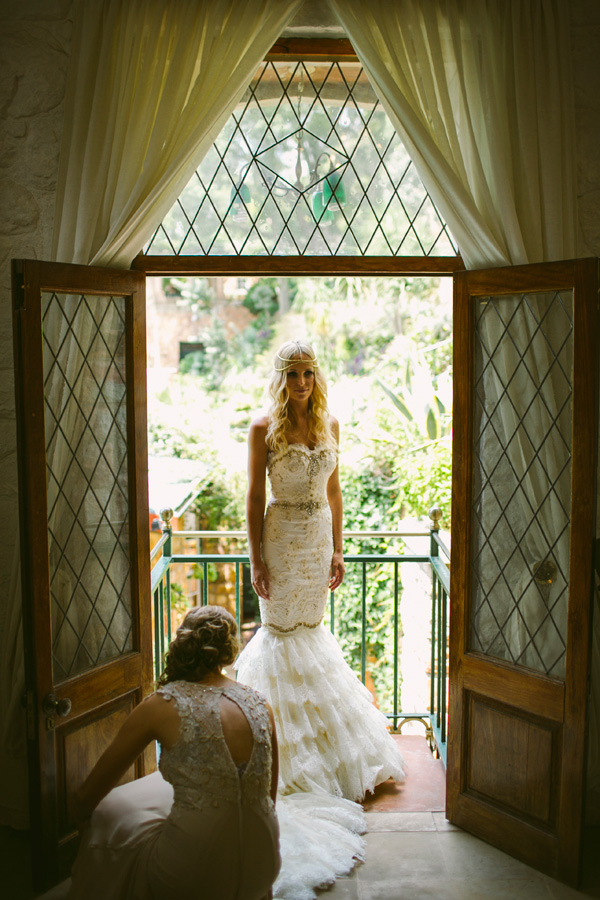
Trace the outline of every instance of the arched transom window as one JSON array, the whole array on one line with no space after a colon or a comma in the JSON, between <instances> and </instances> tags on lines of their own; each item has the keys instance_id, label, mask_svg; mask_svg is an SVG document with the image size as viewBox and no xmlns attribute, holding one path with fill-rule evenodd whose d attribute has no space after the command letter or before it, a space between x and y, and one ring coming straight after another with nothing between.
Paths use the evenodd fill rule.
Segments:
<instances>
[{"instance_id":1,"label":"arched transom window","mask_svg":"<svg viewBox=\"0 0 600 900\"><path fill-rule=\"evenodd\" d=\"M354 58L338 60L268 60L261 65L236 109L183 192L144 249L147 256L268 256L425 257L456 256L457 250L445 224L422 183L407 152L375 94L360 63Z\"/></svg>"}]
</instances>

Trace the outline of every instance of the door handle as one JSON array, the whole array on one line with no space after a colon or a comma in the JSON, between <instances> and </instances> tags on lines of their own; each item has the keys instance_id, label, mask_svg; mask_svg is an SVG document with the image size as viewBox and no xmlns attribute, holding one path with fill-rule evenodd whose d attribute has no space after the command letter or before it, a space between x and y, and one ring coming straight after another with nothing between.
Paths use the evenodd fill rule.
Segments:
<instances>
[{"instance_id":1,"label":"door handle","mask_svg":"<svg viewBox=\"0 0 600 900\"><path fill-rule=\"evenodd\" d=\"M63 698L59 700L55 693L51 693L46 696L42 702L42 709L45 715L50 716L58 715L60 717L65 717L69 715L73 704L69 698Z\"/></svg>"}]
</instances>

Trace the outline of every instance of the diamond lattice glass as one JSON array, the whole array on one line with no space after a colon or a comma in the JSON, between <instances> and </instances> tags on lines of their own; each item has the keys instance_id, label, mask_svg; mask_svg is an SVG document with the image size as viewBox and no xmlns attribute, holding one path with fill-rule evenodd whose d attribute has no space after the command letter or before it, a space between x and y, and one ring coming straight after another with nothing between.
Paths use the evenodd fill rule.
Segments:
<instances>
[{"instance_id":1,"label":"diamond lattice glass","mask_svg":"<svg viewBox=\"0 0 600 900\"><path fill-rule=\"evenodd\" d=\"M561 678L565 672L569 569L573 326L571 292L478 298L476 302L475 359L472 600L471 609L471 649Z\"/></svg>"},{"instance_id":2,"label":"diamond lattice glass","mask_svg":"<svg viewBox=\"0 0 600 900\"><path fill-rule=\"evenodd\" d=\"M452 255L457 252L443 220L423 186L406 151L358 62L316 63L267 62L260 66L240 103L198 169L144 250L152 255Z\"/></svg>"},{"instance_id":3,"label":"diamond lattice glass","mask_svg":"<svg viewBox=\"0 0 600 900\"><path fill-rule=\"evenodd\" d=\"M56 683L116 658L132 647L127 460L127 408L125 350L125 300L120 297L103 297L47 293L42 295L43 315L46 451L53 674Z\"/></svg>"}]
</instances>

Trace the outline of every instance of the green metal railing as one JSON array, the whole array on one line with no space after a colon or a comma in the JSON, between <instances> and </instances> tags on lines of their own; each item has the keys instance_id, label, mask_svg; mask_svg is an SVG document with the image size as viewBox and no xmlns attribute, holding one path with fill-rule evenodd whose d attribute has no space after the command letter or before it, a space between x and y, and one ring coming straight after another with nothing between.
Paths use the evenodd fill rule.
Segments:
<instances>
[{"instance_id":1,"label":"green metal railing","mask_svg":"<svg viewBox=\"0 0 600 900\"><path fill-rule=\"evenodd\" d=\"M392 710L385 711L394 731L399 732L406 721L420 721L432 748L446 763L447 722L447 643L449 619L449 551L439 536L440 510L434 509L430 512L432 526L429 532L345 532L344 536L350 538L388 538L429 537L429 554L389 553L345 554L346 567L358 565L362 568L361 591L361 652L360 677L364 684L367 676L368 618L368 567L372 564L393 566L393 660L392 667L393 695ZM245 532L227 531L172 531L170 524L172 510L160 510L165 525L162 536L151 552L154 631L154 661L156 678L160 674L165 653L171 638L171 571L174 566L193 564L199 568L201 586L200 603L206 605L209 601L209 566L231 564L235 565L235 611L237 622L241 625L242 601L242 567L249 562L247 553L201 553L201 546L204 539L245 539ZM404 564L425 564L431 571L431 648L429 709L417 712L402 711L399 707L401 672L399 654L400 602L401 585L400 568ZM197 541L198 552L191 554L173 554L173 536ZM335 595L331 592L329 609L329 626L335 634Z\"/></svg>"}]
</instances>

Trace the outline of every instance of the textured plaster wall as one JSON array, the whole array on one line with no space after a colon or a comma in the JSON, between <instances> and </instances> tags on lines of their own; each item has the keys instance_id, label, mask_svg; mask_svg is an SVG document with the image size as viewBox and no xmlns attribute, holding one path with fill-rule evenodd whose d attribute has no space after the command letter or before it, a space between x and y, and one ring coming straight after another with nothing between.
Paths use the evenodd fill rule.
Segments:
<instances>
[{"instance_id":1,"label":"textured plaster wall","mask_svg":"<svg viewBox=\"0 0 600 900\"><path fill-rule=\"evenodd\" d=\"M72 0L3 0L0 12L0 118L2 122L0 141L0 441L0 497L5 533L9 536L16 531L16 450L10 281L10 261L12 257L50 259L59 151L62 128L66 75L70 49ZM4 573L10 552L10 540L0 542L0 570Z\"/></svg>"},{"instance_id":2,"label":"textured plaster wall","mask_svg":"<svg viewBox=\"0 0 600 900\"><path fill-rule=\"evenodd\" d=\"M72 0L2 0L0 7L0 506L2 512L3 537L0 543L0 575L2 587L0 598L0 759L1 783L0 822L17 826L26 825L26 779L23 732L8 711L20 700L12 685L19 680L19 653L14 654L14 625L11 619L18 590L18 505L11 304L11 258L50 258L59 151L62 128L66 75L70 49Z\"/></svg>"},{"instance_id":3,"label":"textured plaster wall","mask_svg":"<svg viewBox=\"0 0 600 900\"><path fill-rule=\"evenodd\" d=\"M598 51L600 44L600 5L597 0L571 0L570 6L571 26L571 40L573 59L575 98L575 118L578 164L578 209L579 217L578 256L600 256L600 62Z\"/></svg>"}]
</instances>

